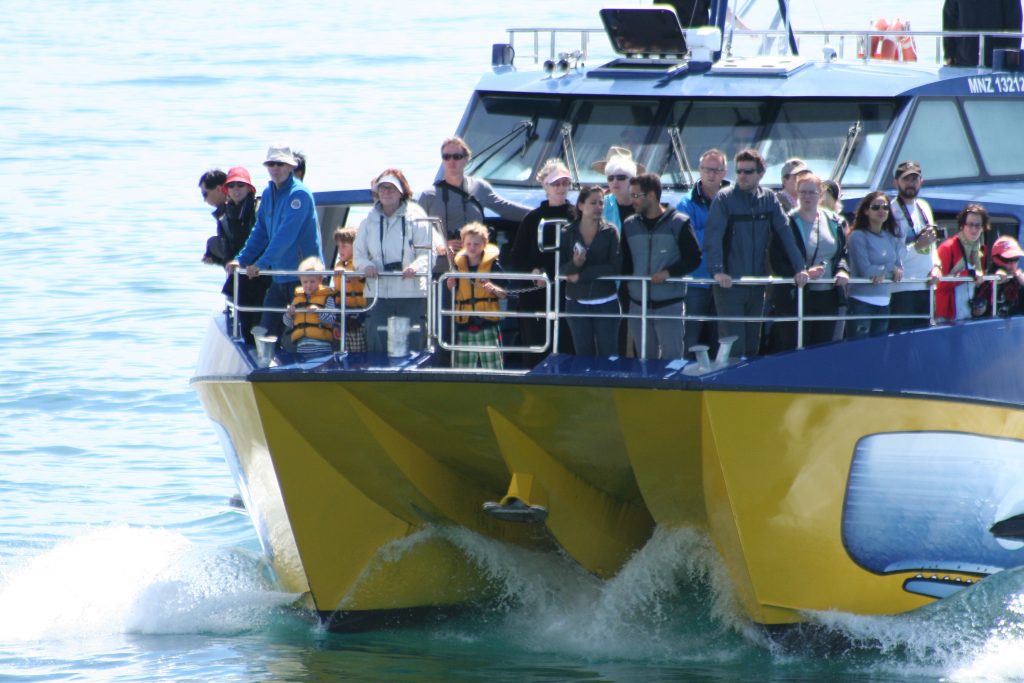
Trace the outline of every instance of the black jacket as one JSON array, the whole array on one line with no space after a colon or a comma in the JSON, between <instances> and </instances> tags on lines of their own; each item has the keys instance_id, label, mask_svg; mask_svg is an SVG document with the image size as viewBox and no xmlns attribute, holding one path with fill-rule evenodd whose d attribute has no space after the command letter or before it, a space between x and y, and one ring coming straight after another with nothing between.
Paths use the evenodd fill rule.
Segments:
<instances>
[{"instance_id":1,"label":"black jacket","mask_svg":"<svg viewBox=\"0 0 1024 683\"><path fill-rule=\"evenodd\" d=\"M942 15L942 27L944 31L967 31L990 30L1016 32L1022 32L1022 15L1021 0L945 0ZM959 66L978 66L979 43L978 38L943 38L944 55L948 64ZM996 38L986 38L985 66L992 66L992 50L1003 48L1019 49L1020 39Z\"/></svg>"}]
</instances>

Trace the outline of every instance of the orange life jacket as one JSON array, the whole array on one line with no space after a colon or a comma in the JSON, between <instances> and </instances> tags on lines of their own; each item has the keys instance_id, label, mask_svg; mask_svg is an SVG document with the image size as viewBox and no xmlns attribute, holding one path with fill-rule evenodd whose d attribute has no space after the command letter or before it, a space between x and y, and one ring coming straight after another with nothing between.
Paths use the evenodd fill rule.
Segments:
<instances>
[{"instance_id":1,"label":"orange life jacket","mask_svg":"<svg viewBox=\"0 0 1024 683\"><path fill-rule=\"evenodd\" d=\"M365 280L361 278L345 278L346 309L357 309L365 308L366 304L366 299L364 294L365 286ZM355 270L353 260L351 257L348 261L338 264L342 270L351 272ZM335 276L334 281L335 289L340 292L341 286L341 276ZM340 307L340 293L336 299Z\"/></svg>"},{"instance_id":2,"label":"orange life jacket","mask_svg":"<svg viewBox=\"0 0 1024 683\"><path fill-rule=\"evenodd\" d=\"M334 338L333 325L324 325L320 318L320 312L324 310L329 299L337 295L336 290L330 287L321 286L312 295L307 296L300 285L295 291L295 295L292 303L297 310L293 318L293 329L291 337L294 342L304 337L331 342ZM315 311L303 311L311 305L316 305L321 310Z\"/></svg>"},{"instance_id":3,"label":"orange life jacket","mask_svg":"<svg viewBox=\"0 0 1024 683\"><path fill-rule=\"evenodd\" d=\"M455 292L456 310L483 312L496 312L500 310L499 298L482 287L484 279L474 278L459 278ZM476 273L491 273L492 266L498 257L499 251L498 246L491 244L487 244ZM454 264L459 272L470 272L468 256L462 249L455 257ZM469 322L470 316L456 316L456 323L464 324ZM499 320L500 316L481 316L484 320L495 321Z\"/></svg>"}]
</instances>

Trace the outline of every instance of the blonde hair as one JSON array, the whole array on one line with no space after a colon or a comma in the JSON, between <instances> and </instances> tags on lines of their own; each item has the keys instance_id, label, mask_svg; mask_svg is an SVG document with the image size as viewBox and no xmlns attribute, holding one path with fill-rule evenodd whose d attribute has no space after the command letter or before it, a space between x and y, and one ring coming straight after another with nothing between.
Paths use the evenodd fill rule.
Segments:
<instances>
[{"instance_id":1,"label":"blonde hair","mask_svg":"<svg viewBox=\"0 0 1024 683\"><path fill-rule=\"evenodd\" d=\"M310 256L301 261L297 270L302 271L324 271L325 269L323 262L319 257L314 256Z\"/></svg>"},{"instance_id":2,"label":"blonde hair","mask_svg":"<svg viewBox=\"0 0 1024 683\"><path fill-rule=\"evenodd\" d=\"M535 176L535 180L543 185L545 179L554 169L559 168L563 169L567 172L569 171L567 164L558 158L551 158L546 161Z\"/></svg>"},{"instance_id":3,"label":"blonde hair","mask_svg":"<svg viewBox=\"0 0 1024 683\"><path fill-rule=\"evenodd\" d=\"M490 236L488 228L484 225L478 222L472 222L463 226L460 231L460 238L464 240L471 235L474 235L483 239L485 244L489 243Z\"/></svg>"}]
</instances>

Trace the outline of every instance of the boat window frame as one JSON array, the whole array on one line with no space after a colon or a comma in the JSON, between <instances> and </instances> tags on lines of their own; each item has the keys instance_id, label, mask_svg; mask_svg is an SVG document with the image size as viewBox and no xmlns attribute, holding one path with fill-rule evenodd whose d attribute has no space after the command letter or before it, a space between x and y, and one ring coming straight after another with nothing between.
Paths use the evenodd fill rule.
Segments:
<instances>
[{"instance_id":1,"label":"boat window frame","mask_svg":"<svg viewBox=\"0 0 1024 683\"><path fill-rule=\"evenodd\" d=\"M466 175L480 176L478 168L474 164L481 150L476 149L472 140L467 138L471 123L478 108L484 106L484 99L495 98L511 100L545 100L555 103L555 123L546 137L540 137L533 143L540 146L540 151L526 181L509 178L492 178L485 175L481 176L491 183L502 186L521 188L534 188L538 186L535 176L538 169L552 156L562 157L561 144L561 128L566 119L567 104L565 95L559 94L529 93L524 94L501 91L475 91L459 126L457 135L465 140L473 154L466 168ZM557 151L552 149L553 145L557 145Z\"/></svg>"},{"instance_id":2,"label":"boat window frame","mask_svg":"<svg viewBox=\"0 0 1024 683\"><path fill-rule=\"evenodd\" d=\"M973 156L973 160L978 170L977 174L950 177L937 178L929 174L927 166L922 168L924 178L929 185L954 185L1004 181L1011 182L1024 180L1024 171L1018 174L994 174L988 168L965 109L965 102L969 100L982 100L994 98L982 96L944 95L922 95L913 98L907 114L907 118L894 142L894 152L891 165L886 171L885 181L894 186L893 176L896 166L903 161L903 148L919 107L925 102L944 101L953 101Z\"/></svg>"}]
</instances>

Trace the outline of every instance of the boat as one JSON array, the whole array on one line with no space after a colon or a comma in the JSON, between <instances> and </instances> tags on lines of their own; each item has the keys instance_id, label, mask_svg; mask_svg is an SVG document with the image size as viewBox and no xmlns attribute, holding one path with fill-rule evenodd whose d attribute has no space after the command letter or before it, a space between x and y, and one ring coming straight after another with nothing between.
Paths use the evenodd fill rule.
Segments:
<instances>
[{"instance_id":1,"label":"boat","mask_svg":"<svg viewBox=\"0 0 1024 683\"><path fill-rule=\"evenodd\" d=\"M728 571L737 603L753 623L773 628L804 622L821 610L876 615L904 613L943 599L1024 561L1024 368L1016 361L1024 332L1024 318L988 318L812 347L737 361L578 357L554 352L558 326L552 325L545 361L530 369L460 371L443 365L437 331L452 315L432 295L428 350L394 357L344 351L313 360L246 344L224 315L212 317L193 384L218 433L246 511L280 584L334 629L363 628L493 600L501 588L478 548L512 548L564 557L594 577L613 578L658 529L695 529L709 537ZM927 170L923 195L945 228L967 202L982 202L993 216L994 234L1018 235L1024 212L1024 143L1012 132L1024 115L1024 76L1011 53L993 69L871 59L872 30L800 33L784 22L764 31L735 28L717 11L716 26L683 31L670 9L602 10L603 30L512 29L471 97L458 132L476 152L469 174L488 179L503 195L536 205L542 193L530 179L544 159L560 155L569 162L576 186L604 180L590 166L614 143L630 147L639 161L661 173L668 202L676 201L693 182L692 161L703 149L757 147L768 161L768 184L788 157L801 157L820 176L838 178L848 199L891 185L898 162L914 158ZM349 223L371 202L365 189L316 194L321 227ZM605 35L619 54L607 62L586 67L593 35ZM530 41L551 46L551 54L526 55ZM758 44L758 55L736 55L740 43ZM936 32L911 35L924 48ZM560 316L549 300L546 320Z\"/></svg>"}]
</instances>

